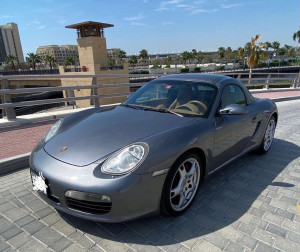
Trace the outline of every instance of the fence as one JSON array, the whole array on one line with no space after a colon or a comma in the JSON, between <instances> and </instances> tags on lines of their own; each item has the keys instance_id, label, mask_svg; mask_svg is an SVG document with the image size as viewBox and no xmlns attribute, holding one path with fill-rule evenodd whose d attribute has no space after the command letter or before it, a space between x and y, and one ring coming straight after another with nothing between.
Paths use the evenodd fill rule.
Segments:
<instances>
[{"instance_id":1,"label":"fence","mask_svg":"<svg viewBox=\"0 0 300 252\"><path fill-rule=\"evenodd\" d=\"M70 102L80 100L91 100L91 102L96 107L100 107L99 98L116 97L126 96L132 93L126 93L98 94L98 89L108 87L138 87L143 86L146 82L135 83L105 84L97 85L97 78L111 78L128 77L136 79L139 78L135 75L115 74L102 74L100 75L69 75L29 76L0 76L0 78L2 85L2 90L0 90L0 95L2 95L2 104L0 104L0 109L2 109L2 115L6 117L9 120L16 118L16 116L14 108L38 105L59 103L66 102ZM296 88L299 87L300 79L300 73L254 73L250 76L249 73L227 73L222 75L224 75L239 79L242 82L247 86L263 86L263 88L268 89L270 85L278 86L279 85L285 85L292 88ZM41 79L62 78L92 78L92 85L63 86L59 87L46 87L30 88L10 89L9 80L15 80L34 79L36 78ZM77 90L80 89L91 89L91 95L85 96L49 99L18 102L11 102L11 96L13 94L40 93L52 91L68 91ZM151 78L156 78L162 75L141 75L139 77L141 81Z\"/></svg>"}]
</instances>

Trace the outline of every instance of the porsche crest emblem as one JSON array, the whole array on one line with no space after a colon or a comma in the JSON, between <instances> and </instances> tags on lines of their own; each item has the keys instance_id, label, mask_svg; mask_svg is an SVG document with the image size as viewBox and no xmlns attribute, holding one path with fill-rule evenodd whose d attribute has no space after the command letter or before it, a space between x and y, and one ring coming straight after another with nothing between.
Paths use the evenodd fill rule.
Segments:
<instances>
[{"instance_id":1,"label":"porsche crest emblem","mask_svg":"<svg viewBox=\"0 0 300 252\"><path fill-rule=\"evenodd\" d=\"M60 149L60 152L63 152L67 150L68 148L69 147L64 147Z\"/></svg>"}]
</instances>

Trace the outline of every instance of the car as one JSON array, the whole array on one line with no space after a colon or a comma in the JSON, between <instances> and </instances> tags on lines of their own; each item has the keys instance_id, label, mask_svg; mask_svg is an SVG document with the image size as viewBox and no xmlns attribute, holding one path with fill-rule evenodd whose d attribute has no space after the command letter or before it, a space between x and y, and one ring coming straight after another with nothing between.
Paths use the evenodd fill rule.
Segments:
<instances>
[{"instance_id":1,"label":"car","mask_svg":"<svg viewBox=\"0 0 300 252\"><path fill-rule=\"evenodd\" d=\"M30 158L30 168L33 187L46 202L58 210L82 218L102 222L122 222L159 213L171 216L178 216L190 207L204 178L212 174L243 155L254 150L259 153L266 153L270 148L273 140L278 117L277 107L272 100L254 98L243 84L238 80L224 75L206 74L178 74L166 76L150 81L133 94L123 103L119 105L88 109L68 116L58 121L38 144L33 151Z\"/></svg>"}]
</instances>

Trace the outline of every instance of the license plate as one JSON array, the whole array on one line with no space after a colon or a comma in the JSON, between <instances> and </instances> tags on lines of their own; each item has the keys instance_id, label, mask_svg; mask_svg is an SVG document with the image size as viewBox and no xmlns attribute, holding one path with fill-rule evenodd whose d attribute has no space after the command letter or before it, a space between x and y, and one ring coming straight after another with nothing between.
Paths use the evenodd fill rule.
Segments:
<instances>
[{"instance_id":1,"label":"license plate","mask_svg":"<svg viewBox=\"0 0 300 252\"><path fill-rule=\"evenodd\" d=\"M44 193L45 194L47 194L47 189L48 187L45 182L45 179L40 172L39 175L35 174L36 173L31 173L33 188L33 190L40 191Z\"/></svg>"}]
</instances>

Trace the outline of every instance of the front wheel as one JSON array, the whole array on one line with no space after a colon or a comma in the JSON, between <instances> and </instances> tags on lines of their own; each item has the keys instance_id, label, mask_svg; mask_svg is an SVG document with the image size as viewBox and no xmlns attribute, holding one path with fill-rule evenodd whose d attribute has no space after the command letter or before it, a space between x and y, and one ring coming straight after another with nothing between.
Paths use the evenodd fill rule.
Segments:
<instances>
[{"instance_id":1,"label":"front wheel","mask_svg":"<svg viewBox=\"0 0 300 252\"><path fill-rule=\"evenodd\" d=\"M259 154L264 154L268 152L272 144L274 137L275 133L276 123L275 118L272 116L268 123L267 127L265 131L265 133L260 146L257 151L258 151Z\"/></svg>"},{"instance_id":2,"label":"front wheel","mask_svg":"<svg viewBox=\"0 0 300 252\"><path fill-rule=\"evenodd\" d=\"M161 203L161 209L162 213L173 216L177 216L183 213L192 203L194 199L198 189L201 179L201 164L200 160L198 156L194 154L185 155L176 162L171 169L166 179L162 194Z\"/></svg>"}]
</instances>

